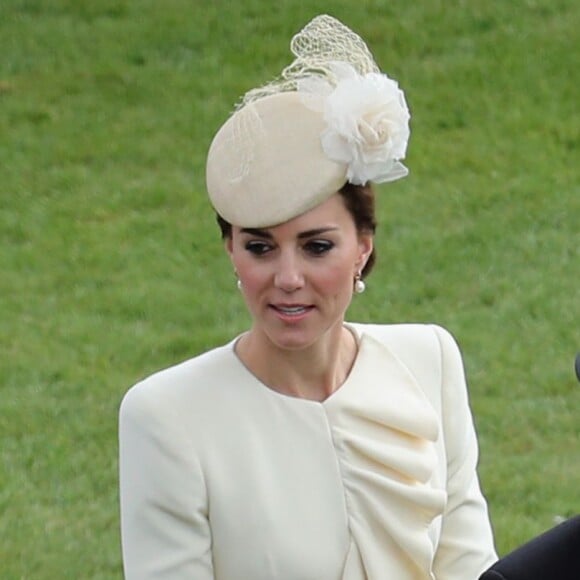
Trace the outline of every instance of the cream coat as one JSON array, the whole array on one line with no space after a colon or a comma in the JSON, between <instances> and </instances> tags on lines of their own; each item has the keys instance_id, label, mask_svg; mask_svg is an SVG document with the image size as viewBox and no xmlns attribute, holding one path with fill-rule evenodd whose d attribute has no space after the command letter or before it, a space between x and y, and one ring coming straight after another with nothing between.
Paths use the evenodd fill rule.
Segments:
<instances>
[{"instance_id":1,"label":"cream coat","mask_svg":"<svg viewBox=\"0 0 580 580\"><path fill-rule=\"evenodd\" d=\"M120 474L123 558L127 580L473 580L496 560L487 509L476 475L477 447L460 353L452 337L440 327L423 325L348 325L359 338L359 353L347 381L323 403L280 395L259 382L243 365L234 353L235 341L156 374L132 388L122 402L120 418Z\"/></svg>"}]
</instances>

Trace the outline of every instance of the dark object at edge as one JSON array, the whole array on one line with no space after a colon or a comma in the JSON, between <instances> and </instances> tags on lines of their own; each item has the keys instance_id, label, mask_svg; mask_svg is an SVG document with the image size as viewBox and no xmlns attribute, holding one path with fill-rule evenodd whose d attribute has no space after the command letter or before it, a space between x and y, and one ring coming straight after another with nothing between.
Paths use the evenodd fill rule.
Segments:
<instances>
[{"instance_id":1,"label":"dark object at edge","mask_svg":"<svg viewBox=\"0 0 580 580\"><path fill-rule=\"evenodd\" d=\"M479 580L580 580L580 514L551 529L521 546L502 558L481 576Z\"/></svg>"}]
</instances>

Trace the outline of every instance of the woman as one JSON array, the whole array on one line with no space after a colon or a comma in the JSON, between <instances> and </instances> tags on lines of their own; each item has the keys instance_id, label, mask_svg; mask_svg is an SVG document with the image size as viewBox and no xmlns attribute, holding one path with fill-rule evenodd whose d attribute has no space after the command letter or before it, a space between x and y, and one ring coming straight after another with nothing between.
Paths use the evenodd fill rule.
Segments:
<instances>
[{"instance_id":1,"label":"woman","mask_svg":"<svg viewBox=\"0 0 580 580\"><path fill-rule=\"evenodd\" d=\"M299 580L474 579L496 560L485 500L480 491L476 473L477 445L468 402L460 352L450 335L439 327L423 325L368 325L344 323L353 292L364 292L364 278L373 266L374 196L369 182L387 182L404 176L409 114L402 93L395 82L379 72L363 40L328 15L315 18L291 42L296 59L275 82L248 93L238 109L216 134L207 158L207 184L232 264L253 322L249 330L231 342L146 379L129 391L122 404L120 423L121 506L124 565L127 579Z\"/></svg>"}]
</instances>

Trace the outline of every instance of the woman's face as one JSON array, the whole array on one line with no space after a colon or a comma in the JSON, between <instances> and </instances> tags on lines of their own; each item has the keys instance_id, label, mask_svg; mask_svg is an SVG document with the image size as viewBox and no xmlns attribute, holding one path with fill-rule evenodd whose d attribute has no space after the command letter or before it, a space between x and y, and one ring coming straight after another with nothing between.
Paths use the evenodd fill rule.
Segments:
<instances>
[{"instance_id":1,"label":"woman's face","mask_svg":"<svg viewBox=\"0 0 580 580\"><path fill-rule=\"evenodd\" d=\"M301 349L315 344L334 330L342 327L345 312L352 298L354 276L362 270L372 250L372 234L358 234L352 217L338 193L317 207L283 224L269 228L260 229L232 227L232 237L226 241L226 248L241 282L243 295L254 322L252 331L282 349Z\"/></svg>"}]
</instances>

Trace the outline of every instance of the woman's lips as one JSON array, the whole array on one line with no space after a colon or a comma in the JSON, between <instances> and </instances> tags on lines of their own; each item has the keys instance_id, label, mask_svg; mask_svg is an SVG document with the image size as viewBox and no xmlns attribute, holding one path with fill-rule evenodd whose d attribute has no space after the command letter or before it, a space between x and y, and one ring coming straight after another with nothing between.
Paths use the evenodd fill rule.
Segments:
<instances>
[{"instance_id":1,"label":"woman's lips","mask_svg":"<svg viewBox=\"0 0 580 580\"><path fill-rule=\"evenodd\" d=\"M298 320L304 317L313 310L314 306L309 305L297 304L288 305L276 304L271 304L270 306L275 312L278 316L286 320Z\"/></svg>"}]
</instances>

